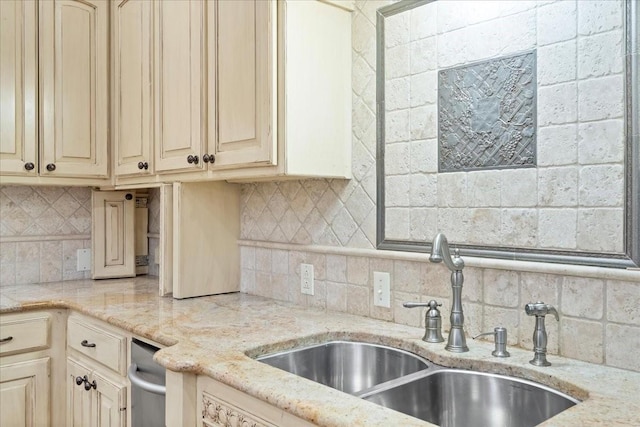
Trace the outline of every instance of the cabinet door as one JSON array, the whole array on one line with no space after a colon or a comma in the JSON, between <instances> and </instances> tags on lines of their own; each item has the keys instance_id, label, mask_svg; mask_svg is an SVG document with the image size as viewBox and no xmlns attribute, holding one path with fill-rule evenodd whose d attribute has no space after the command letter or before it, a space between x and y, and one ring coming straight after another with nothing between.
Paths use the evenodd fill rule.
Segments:
<instances>
[{"instance_id":1,"label":"cabinet door","mask_svg":"<svg viewBox=\"0 0 640 427\"><path fill-rule=\"evenodd\" d=\"M2 174L17 174L36 175L38 170L37 153L37 102L36 98L37 84L37 50L36 1L0 1L0 73L0 169Z\"/></svg>"},{"instance_id":2,"label":"cabinet door","mask_svg":"<svg viewBox=\"0 0 640 427\"><path fill-rule=\"evenodd\" d=\"M93 409L94 416L92 417L96 427L118 427L126 425L126 387L112 382L95 370L92 376L92 380L95 381L96 387L92 392L94 394Z\"/></svg>"},{"instance_id":3,"label":"cabinet door","mask_svg":"<svg viewBox=\"0 0 640 427\"><path fill-rule=\"evenodd\" d=\"M92 191L92 279L123 277L135 277L135 243L134 239L135 217L135 198L134 193L125 191Z\"/></svg>"},{"instance_id":4,"label":"cabinet door","mask_svg":"<svg viewBox=\"0 0 640 427\"><path fill-rule=\"evenodd\" d=\"M75 383L77 378L90 377L91 371L88 367L83 365L72 359L67 359L67 426L76 427L84 427L91 426L92 395L90 391L85 390L83 383L79 384Z\"/></svg>"},{"instance_id":5,"label":"cabinet door","mask_svg":"<svg viewBox=\"0 0 640 427\"><path fill-rule=\"evenodd\" d=\"M196 183L174 183L173 202L173 297L178 299L231 292L237 292L239 288L239 252L237 241L240 231L240 202L238 186L224 182L200 182Z\"/></svg>"},{"instance_id":6,"label":"cabinet door","mask_svg":"<svg viewBox=\"0 0 640 427\"><path fill-rule=\"evenodd\" d=\"M204 20L207 3L200 0L167 0L154 3L156 9L154 14L156 34L155 57L155 98L156 102L155 139L155 170L161 172L182 169L190 169L201 170L204 164L201 159L206 135L205 103L206 99L204 38Z\"/></svg>"},{"instance_id":7,"label":"cabinet door","mask_svg":"<svg viewBox=\"0 0 640 427\"><path fill-rule=\"evenodd\" d=\"M108 119L108 0L49 0L40 2L39 33L41 116L41 175L66 176L106 177L108 173L107 156Z\"/></svg>"},{"instance_id":8,"label":"cabinet door","mask_svg":"<svg viewBox=\"0 0 640 427\"><path fill-rule=\"evenodd\" d=\"M30 361L21 362L0 366L0 415L0 425L17 427L24 426L49 426L50 411L49 374L49 357Z\"/></svg>"},{"instance_id":9,"label":"cabinet door","mask_svg":"<svg viewBox=\"0 0 640 427\"><path fill-rule=\"evenodd\" d=\"M67 406L67 425L75 427L118 427L126 425L126 385L117 384L103 375L99 371L84 365L68 357L67 362L67 393L68 397ZM88 381L96 387L86 390L84 383L78 384L75 379L86 376Z\"/></svg>"},{"instance_id":10,"label":"cabinet door","mask_svg":"<svg viewBox=\"0 0 640 427\"><path fill-rule=\"evenodd\" d=\"M152 64L151 60L152 44L152 2L145 0L115 0L112 4L112 56L113 74L112 111L114 158L114 171L116 175L139 174L149 174L153 172L151 156L152 136L152 115L153 111L152 94Z\"/></svg>"},{"instance_id":11,"label":"cabinet door","mask_svg":"<svg viewBox=\"0 0 640 427\"><path fill-rule=\"evenodd\" d=\"M275 25L276 2L252 0L236 2L217 1L209 10L209 141L215 141L215 166L267 165L276 163L276 127L274 121L276 106L275 90L276 86L276 56Z\"/></svg>"}]
</instances>

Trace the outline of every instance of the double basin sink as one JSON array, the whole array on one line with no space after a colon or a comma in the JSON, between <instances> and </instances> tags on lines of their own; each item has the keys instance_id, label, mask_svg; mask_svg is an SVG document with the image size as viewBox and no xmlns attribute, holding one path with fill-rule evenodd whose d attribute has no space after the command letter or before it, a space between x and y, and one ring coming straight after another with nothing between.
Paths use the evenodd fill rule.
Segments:
<instances>
[{"instance_id":1,"label":"double basin sink","mask_svg":"<svg viewBox=\"0 0 640 427\"><path fill-rule=\"evenodd\" d=\"M534 426L579 403L576 399L543 385L518 378L480 372L445 368L434 364L419 356L400 349L360 342L333 341L325 343L259 357L258 361L386 407L440 426Z\"/></svg>"}]
</instances>

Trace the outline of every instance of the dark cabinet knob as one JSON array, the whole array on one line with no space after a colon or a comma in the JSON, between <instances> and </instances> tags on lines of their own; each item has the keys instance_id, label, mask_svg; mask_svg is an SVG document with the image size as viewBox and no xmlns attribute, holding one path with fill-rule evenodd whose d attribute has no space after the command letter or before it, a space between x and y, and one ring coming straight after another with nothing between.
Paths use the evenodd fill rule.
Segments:
<instances>
[{"instance_id":1,"label":"dark cabinet knob","mask_svg":"<svg viewBox=\"0 0 640 427\"><path fill-rule=\"evenodd\" d=\"M148 162L139 162L137 166L138 166L138 169L143 170L141 169L147 170L148 168Z\"/></svg>"},{"instance_id":2,"label":"dark cabinet knob","mask_svg":"<svg viewBox=\"0 0 640 427\"><path fill-rule=\"evenodd\" d=\"M97 389L97 385L95 380L90 383L87 378L84 382L84 389L88 391L92 389Z\"/></svg>"},{"instance_id":3,"label":"dark cabinet knob","mask_svg":"<svg viewBox=\"0 0 640 427\"><path fill-rule=\"evenodd\" d=\"M95 343L90 343L86 340L84 340L80 342L83 347L93 348L97 346L96 345ZM130 197L129 199L126 200L130 200Z\"/></svg>"},{"instance_id":4,"label":"dark cabinet knob","mask_svg":"<svg viewBox=\"0 0 640 427\"><path fill-rule=\"evenodd\" d=\"M209 163L213 164L215 161L215 155L213 154L205 154L202 159L205 163Z\"/></svg>"},{"instance_id":5,"label":"dark cabinet knob","mask_svg":"<svg viewBox=\"0 0 640 427\"><path fill-rule=\"evenodd\" d=\"M84 383L85 379L87 378L86 376L83 378L79 376L75 378L75 382L78 386Z\"/></svg>"},{"instance_id":6,"label":"dark cabinet knob","mask_svg":"<svg viewBox=\"0 0 640 427\"><path fill-rule=\"evenodd\" d=\"M30 162L26 162L24 166L25 170L30 171L34 169L35 167L34 163Z\"/></svg>"},{"instance_id":7,"label":"dark cabinet knob","mask_svg":"<svg viewBox=\"0 0 640 427\"><path fill-rule=\"evenodd\" d=\"M125 196L126 201L127 200L131 200L133 199L133 195L131 193L127 193ZM95 344L92 345L95 347Z\"/></svg>"},{"instance_id":8,"label":"dark cabinet knob","mask_svg":"<svg viewBox=\"0 0 640 427\"><path fill-rule=\"evenodd\" d=\"M47 164L46 167L47 171L52 172L56 170L56 168L55 164L51 163Z\"/></svg>"},{"instance_id":9,"label":"dark cabinet knob","mask_svg":"<svg viewBox=\"0 0 640 427\"><path fill-rule=\"evenodd\" d=\"M187 158L187 162L190 164L196 164L196 166L199 162L199 158L196 154L196 156L192 155L189 155Z\"/></svg>"}]
</instances>

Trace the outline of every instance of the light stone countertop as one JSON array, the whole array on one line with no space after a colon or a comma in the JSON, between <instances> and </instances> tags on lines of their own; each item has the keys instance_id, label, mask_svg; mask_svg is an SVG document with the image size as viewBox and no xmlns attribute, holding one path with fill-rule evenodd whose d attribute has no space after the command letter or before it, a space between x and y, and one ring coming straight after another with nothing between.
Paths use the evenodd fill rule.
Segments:
<instances>
[{"instance_id":1,"label":"light stone countertop","mask_svg":"<svg viewBox=\"0 0 640 427\"><path fill-rule=\"evenodd\" d=\"M640 426L640 373L596 365L551 355L552 367L540 368L529 365L532 351L509 347L512 357L505 359L492 358L493 343L469 341L470 352L461 354L444 352L444 344L427 344L420 340L424 330L357 316L301 307L289 303L238 293L181 300L157 296L157 279L143 278L94 281L89 280L32 285L0 286L0 313L49 308L66 308L83 313L167 346L156 354L156 360L169 369L206 375L304 419L323 426L406 426L430 424L385 408L255 361L251 357L289 348L336 339L363 341L398 347L419 354L435 363L456 368L474 369L516 376L543 383L584 401L542 424L552 426Z\"/></svg>"}]
</instances>

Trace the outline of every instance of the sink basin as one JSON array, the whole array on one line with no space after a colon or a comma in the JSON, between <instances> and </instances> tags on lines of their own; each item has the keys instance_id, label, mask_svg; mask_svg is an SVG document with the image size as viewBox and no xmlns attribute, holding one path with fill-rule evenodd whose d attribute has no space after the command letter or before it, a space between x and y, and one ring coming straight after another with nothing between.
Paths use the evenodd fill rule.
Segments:
<instances>
[{"instance_id":1,"label":"sink basin","mask_svg":"<svg viewBox=\"0 0 640 427\"><path fill-rule=\"evenodd\" d=\"M362 397L371 402L444 427L463 426L534 426L580 402L575 399L540 384L512 377L477 372L446 369L427 374L420 378L384 389Z\"/></svg>"},{"instance_id":2,"label":"sink basin","mask_svg":"<svg viewBox=\"0 0 640 427\"><path fill-rule=\"evenodd\" d=\"M259 357L258 361L345 392L353 394L391 380L426 369L428 365L426 359L402 350L378 345L358 342L333 341L320 344Z\"/></svg>"}]
</instances>

